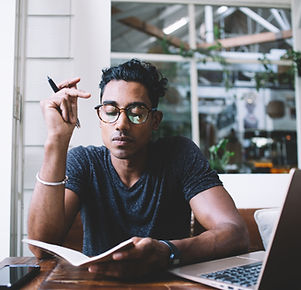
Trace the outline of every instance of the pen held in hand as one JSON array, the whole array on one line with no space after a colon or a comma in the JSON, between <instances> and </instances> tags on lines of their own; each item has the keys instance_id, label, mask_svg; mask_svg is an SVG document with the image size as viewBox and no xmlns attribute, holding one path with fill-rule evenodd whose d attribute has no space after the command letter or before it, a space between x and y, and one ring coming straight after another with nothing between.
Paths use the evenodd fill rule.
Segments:
<instances>
[{"instance_id":1,"label":"pen held in hand","mask_svg":"<svg viewBox=\"0 0 301 290\"><path fill-rule=\"evenodd\" d=\"M51 87L55 93L59 91L59 89L54 82L48 75L47 77L48 81ZM76 126L78 128L80 128L80 122L78 118L77 117Z\"/></svg>"}]
</instances>

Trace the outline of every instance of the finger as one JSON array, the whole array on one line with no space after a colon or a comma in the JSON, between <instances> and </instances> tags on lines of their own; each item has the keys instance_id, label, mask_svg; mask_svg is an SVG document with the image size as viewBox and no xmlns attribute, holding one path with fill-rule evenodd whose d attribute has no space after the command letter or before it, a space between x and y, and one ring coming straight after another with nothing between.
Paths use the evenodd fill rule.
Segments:
<instances>
[{"instance_id":1,"label":"finger","mask_svg":"<svg viewBox=\"0 0 301 290\"><path fill-rule=\"evenodd\" d=\"M61 82L58 86L59 89L65 88L69 88L74 87L76 88L76 84L81 80L79 79L81 78L77 77L75 78L74 78L70 80L68 80Z\"/></svg>"},{"instance_id":2,"label":"finger","mask_svg":"<svg viewBox=\"0 0 301 290\"><path fill-rule=\"evenodd\" d=\"M76 103L78 101L74 98L70 98L72 99L68 100L66 104L67 104L68 110L68 118L70 123L73 123L74 117L73 108L72 103Z\"/></svg>"},{"instance_id":3,"label":"finger","mask_svg":"<svg viewBox=\"0 0 301 290\"><path fill-rule=\"evenodd\" d=\"M92 96L90 94L83 91L80 91L74 88L70 88L72 89L65 89L61 90L61 93L64 93L66 96L68 101L66 104L68 112L68 119L70 123L75 124L77 121L77 109L78 111L77 103L77 99L78 97L85 98Z\"/></svg>"},{"instance_id":4,"label":"finger","mask_svg":"<svg viewBox=\"0 0 301 290\"><path fill-rule=\"evenodd\" d=\"M64 93L72 97L87 98L88 98L92 95L90 93L80 90L73 88L69 88L71 89L63 89L65 90Z\"/></svg>"},{"instance_id":5,"label":"finger","mask_svg":"<svg viewBox=\"0 0 301 290\"><path fill-rule=\"evenodd\" d=\"M128 263L115 263L107 262L109 263L94 264L90 266L89 265L88 271L92 273L96 273L108 277L122 278L129 277L130 272L129 269L132 265Z\"/></svg>"},{"instance_id":6,"label":"finger","mask_svg":"<svg viewBox=\"0 0 301 290\"><path fill-rule=\"evenodd\" d=\"M72 99L70 104L71 116L71 120L70 118L71 123L76 123L77 119L77 101L78 100L74 99L73 100Z\"/></svg>"},{"instance_id":7,"label":"finger","mask_svg":"<svg viewBox=\"0 0 301 290\"><path fill-rule=\"evenodd\" d=\"M62 92L66 95L65 96L62 100L60 107L64 108L64 119L65 120L75 124L77 119L77 94L72 96L72 90L68 89L64 89L60 92ZM63 111L61 108L62 112L63 112ZM66 117L67 114L67 119Z\"/></svg>"},{"instance_id":8,"label":"finger","mask_svg":"<svg viewBox=\"0 0 301 290\"><path fill-rule=\"evenodd\" d=\"M65 122L69 122L69 116L68 101L66 99L62 99L61 103L59 108L60 108L61 113L62 117Z\"/></svg>"},{"instance_id":9,"label":"finger","mask_svg":"<svg viewBox=\"0 0 301 290\"><path fill-rule=\"evenodd\" d=\"M112 259L116 261L125 260L131 260L141 258L146 251L148 251L151 245L151 239L147 238L142 238L134 237L132 239L134 243L134 245L136 246L126 250L116 252L112 255Z\"/></svg>"}]
</instances>

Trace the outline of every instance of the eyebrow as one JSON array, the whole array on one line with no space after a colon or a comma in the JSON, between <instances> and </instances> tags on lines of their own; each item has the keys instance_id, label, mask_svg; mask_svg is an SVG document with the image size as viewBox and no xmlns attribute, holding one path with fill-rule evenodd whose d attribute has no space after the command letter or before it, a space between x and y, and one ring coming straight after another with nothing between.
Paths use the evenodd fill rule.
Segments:
<instances>
[{"instance_id":1,"label":"eyebrow","mask_svg":"<svg viewBox=\"0 0 301 290\"><path fill-rule=\"evenodd\" d=\"M148 108L148 105L143 102L131 102L133 103L129 103L126 107L126 108L132 106L146 106L144 107ZM118 106L118 105L116 101L104 101L103 104L105 105L109 104L115 106L119 107Z\"/></svg>"}]
</instances>

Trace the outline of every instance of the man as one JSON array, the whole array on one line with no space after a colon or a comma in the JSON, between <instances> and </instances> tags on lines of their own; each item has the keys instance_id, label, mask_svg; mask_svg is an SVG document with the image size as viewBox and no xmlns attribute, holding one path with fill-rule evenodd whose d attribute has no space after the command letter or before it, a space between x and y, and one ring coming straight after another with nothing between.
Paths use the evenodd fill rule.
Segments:
<instances>
[{"instance_id":1,"label":"man","mask_svg":"<svg viewBox=\"0 0 301 290\"><path fill-rule=\"evenodd\" d=\"M84 230L83 252L91 256L101 253L122 241L132 237L135 247L114 254L111 262L89 266L89 271L119 278L133 278L164 269L179 263L183 264L230 255L247 250L248 236L246 228L229 195L223 187L215 172L211 170L197 146L191 140L181 137L162 138L155 142L151 141L152 131L158 129L163 113L157 110L159 97L163 97L166 90L167 80L150 64L136 60L132 60L121 65L104 70L101 83L101 104L95 108L100 119L100 125L104 146L98 147L93 146L73 148L67 153L69 143L77 118L77 98L87 98L91 95L77 89L78 79L63 83L59 87L60 91L41 103L42 109L48 130L43 163L38 175L29 213L28 238L60 244L80 209ZM195 237L189 237L191 209L198 221L207 231ZM42 257L42 252L37 248L31 248L36 257Z\"/></svg>"}]
</instances>

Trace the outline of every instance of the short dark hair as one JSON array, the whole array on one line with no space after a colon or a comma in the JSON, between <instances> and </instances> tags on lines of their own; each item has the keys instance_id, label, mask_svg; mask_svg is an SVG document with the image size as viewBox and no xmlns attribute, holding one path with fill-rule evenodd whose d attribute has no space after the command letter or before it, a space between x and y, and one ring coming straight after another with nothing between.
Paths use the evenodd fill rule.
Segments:
<instances>
[{"instance_id":1,"label":"short dark hair","mask_svg":"<svg viewBox=\"0 0 301 290\"><path fill-rule=\"evenodd\" d=\"M143 85L147 89L150 100L154 109L158 106L159 98L164 96L167 89L168 80L159 72L155 66L147 62L144 62L137 59L133 59L124 63L102 70L102 78L99 86L101 90L100 95L100 101L101 101L104 91L106 85L112 80L117 80L132 81L137 82Z\"/></svg>"}]
</instances>

